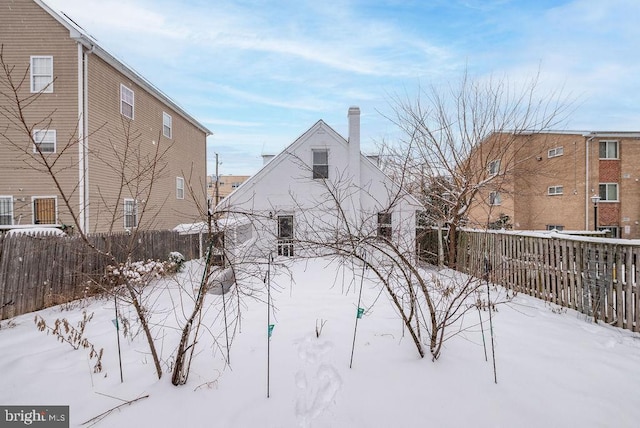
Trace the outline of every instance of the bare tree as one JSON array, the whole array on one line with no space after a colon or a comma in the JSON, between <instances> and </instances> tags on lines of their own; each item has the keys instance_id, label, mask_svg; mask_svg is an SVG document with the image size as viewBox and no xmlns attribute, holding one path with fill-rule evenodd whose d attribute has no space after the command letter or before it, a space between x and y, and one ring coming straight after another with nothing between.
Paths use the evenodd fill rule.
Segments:
<instances>
[{"instance_id":1,"label":"bare tree","mask_svg":"<svg viewBox=\"0 0 640 428\"><path fill-rule=\"evenodd\" d=\"M370 191L366 186L353 187L348 171L336 171L332 179L310 180L311 168L293 153L286 153L294 160L301 173L294 181L303 180L316 189L307 193L317 196L289 194L295 217L295 234L291 241L296 250L285 252L296 257L325 257L352 268L354 263L358 264L379 283L399 315L421 358L429 352L434 360L440 358L443 343L466 327L458 327L461 320L468 311L475 310L479 290L483 283L479 279L461 276L455 279L445 278L431 267L420 265L415 252L414 214L407 216L387 225L384 219L384 213L414 212L420 205L406 205L407 192L396 184L388 186L385 194ZM228 216L243 216L251 221L260 233L268 236L267 245L273 245L278 239L276 229L273 225L279 207L273 206L258 210L251 206L249 200L238 205L251 207L244 210L228 205L220 214ZM359 202L361 197L368 201L363 207Z\"/></svg>"},{"instance_id":2,"label":"bare tree","mask_svg":"<svg viewBox=\"0 0 640 428\"><path fill-rule=\"evenodd\" d=\"M140 232L153 225L154 219L163 202L151 209L148 202L154 198L154 185L162 175L167 163L166 157L169 147L162 143L161 134L153 148L145 150L140 143L140 134L129 121L123 120L120 131L109 139L109 143L103 151L89 152L106 165L116 181L117 194L113 197L100 192L100 214L108 226L108 233L113 232L115 224L126 215L118 207L118 201L125 195L135 201L143 201L141 208L134 206L131 215L135 217L136 227L130 229L126 247L119 252L126 254L123 260L116 259L108 237L104 248L96 246L88 236L87 231L80 218L80 211L86 208L76 203L80 185L79 180L72 177L77 173L80 160L74 154L78 154L78 146L85 143L78 136L77 128L53 153L43 149L34 132L34 130L50 130L56 114L55 110L40 116L35 108L43 92L32 93L28 90L29 80L29 69L19 69L5 61L4 48L0 46L0 137L24 169L31 170L52 184L57 194L62 199L62 211L71 220L73 228L86 246L108 260L113 266L131 264L131 257L136 247ZM139 288L125 275L120 275L113 285L125 287L128 296L135 309L146 337L158 377L162 377L162 368L149 322L150 312L145 307Z\"/></svg>"},{"instance_id":3,"label":"bare tree","mask_svg":"<svg viewBox=\"0 0 640 428\"><path fill-rule=\"evenodd\" d=\"M400 130L402 136L397 143L383 143L382 148L388 172L398 178L425 205L431 224L448 227L447 248L449 267L455 267L457 229L468 224L470 209L482 200L511 192L514 173L524 159L520 156L523 146L521 135L540 132L557 127L565 120L571 104L560 92L545 93L540 86L538 75L521 84L515 84L504 78L473 79L466 71L459 82L443 87L420 88L415 98L396 96L392 99L393 115L388 117ZM486 227L486 224L470 225Z\"/></svg>"}]
</instances>

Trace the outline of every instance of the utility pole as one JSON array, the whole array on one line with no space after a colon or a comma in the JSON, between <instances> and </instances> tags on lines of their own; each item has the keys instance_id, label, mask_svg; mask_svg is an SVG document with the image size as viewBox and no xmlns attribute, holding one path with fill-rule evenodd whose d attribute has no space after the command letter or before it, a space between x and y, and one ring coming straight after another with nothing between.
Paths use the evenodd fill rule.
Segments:
<instances>
[{"instance_id":1,"label":"utility pole","mask_svg":"<svg viewBox=\"0 0 640 428\"><path fill-rule=\"evenodd\" d=\"M218 170L219 168L218 153L215 153L215 157L216 161L215 166L215 173L216 177L215 184L215 206L217 206L219 202L219 174Z\"/></svg>"}]
</instances>

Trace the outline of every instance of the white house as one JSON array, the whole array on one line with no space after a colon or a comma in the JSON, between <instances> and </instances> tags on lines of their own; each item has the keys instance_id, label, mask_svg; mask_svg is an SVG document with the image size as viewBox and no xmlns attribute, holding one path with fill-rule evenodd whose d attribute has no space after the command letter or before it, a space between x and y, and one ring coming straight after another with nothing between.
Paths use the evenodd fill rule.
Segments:
<instances>
[{"instance_id":1,"label":"white house","mask_svg":"<svg viewBox=\"0 0 640 428\"><path fill-rule=\"evenodd\" d=\"M422 209L420 203L394 183L376 165L360 152L360 109L352 106L348 111L349 135L347 141L321 119L278 155L268 160L262 169L242 184L216 207L216 212L227 217L243 218L253 223L255 236L251 238L251 247L254 255L266 255L295 256L325 240L335 240L339 237L385 237L407 251L413 252L415 247L415 224L416 212Z\"/></svg>"}]
</instances>

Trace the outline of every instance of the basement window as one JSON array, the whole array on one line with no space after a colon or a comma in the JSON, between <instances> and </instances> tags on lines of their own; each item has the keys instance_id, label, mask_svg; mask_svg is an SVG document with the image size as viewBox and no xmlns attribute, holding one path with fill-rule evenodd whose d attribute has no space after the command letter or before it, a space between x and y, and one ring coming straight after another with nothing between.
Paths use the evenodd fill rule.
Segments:
<instances>
[{"instance_id":1,"label":"basement window","mask_svg":"<svg viewBox=\"0 0 640 428\"><path fill-rule=\"evenodd\" d=\"M563 193L563 186L559 186L552 186L548 187L548 195L562 195Z\"/></svg>"}]
</instances>

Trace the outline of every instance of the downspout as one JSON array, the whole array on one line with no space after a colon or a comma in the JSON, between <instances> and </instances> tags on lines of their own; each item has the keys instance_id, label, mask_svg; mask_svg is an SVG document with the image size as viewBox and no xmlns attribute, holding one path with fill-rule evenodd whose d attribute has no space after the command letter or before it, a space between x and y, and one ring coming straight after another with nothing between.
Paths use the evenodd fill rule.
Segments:
<instances>
[{"instance_id":1,"label":"downspout","mask_svg":"<svg viewBox=\"0 0 640 428\"><path fill-rule=\"evenodd\" d=\"M78 153L78 196L79 194L78 217L79 227L82 232L86 231L86 218L85 214L86 200L85 184L86 178L85 151L85 131L84 108L84 48L81 42L77 42L78 54L77 52L78 78L77 82L78 98Z\"/></svg>"},{"instance_id":2,"label":"downspout","mask_svg":"<svg viewBox=\"0 0 640 428\"><path fill-rule=\"evenodd\" d=\"M586 142L585 170L585 230L589 230L589 217L590 207L589 203L590 199L589 180L589 161L590 143L596 136L592 136L585 140Z\"/></svg>"},{"instance_id":3,"label":"downspout","mask_svg":"<svg viewBox=\"0 0 640 428\"><path fill-rule=\"evenodd\" d=\"M88 232L89 226L89 182L88 159L88 57L93 51L94 47L92 44L89 50L84 46L82 42L78 42L78 113L79 121L78 125L79 187L79 225L83 233Z\"/></svg>"}]
</instances>

